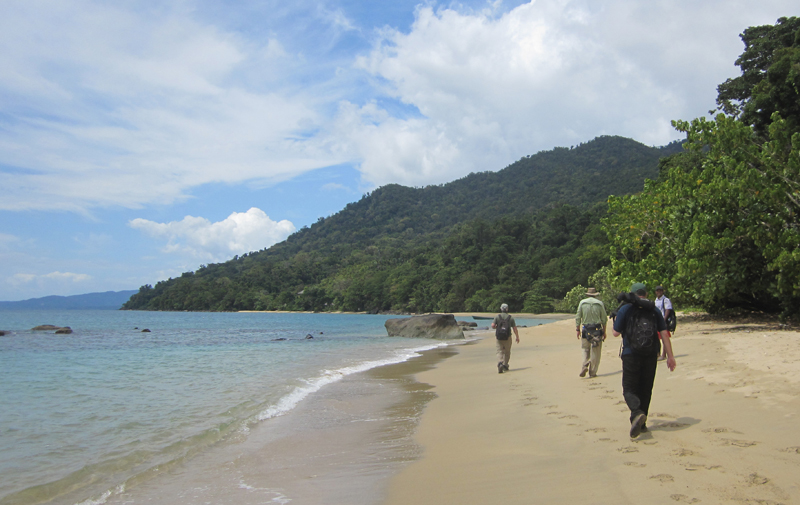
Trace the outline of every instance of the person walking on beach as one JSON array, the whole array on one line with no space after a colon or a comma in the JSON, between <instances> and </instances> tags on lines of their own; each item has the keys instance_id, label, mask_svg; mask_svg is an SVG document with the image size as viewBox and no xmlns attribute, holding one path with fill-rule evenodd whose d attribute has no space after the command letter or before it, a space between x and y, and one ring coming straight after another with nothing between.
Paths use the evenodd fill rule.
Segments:
<instances>
[{"instance_id":1,"label":"person walking on beach","mask_svg":"<svg viewBox=\"0 0 800 505\"><path fill-rule=\"evenodd\" d=\"M630 438L637 438L642 431L647 431L646 424L660 349L659 334L667 356L667 365L671 372L677 367L665 321L653 302L648 300L645 284L635 282L631 287L631 293L619 295L626 302L619 308L613 324L613 336L622 336L622 379L623 395L630 412Z\"/></svg>"},{"instance_id":2,"label":"person walking on beach","mask_svg":"<svg viewBox=\"0 0 800 505\"><path fill-rule=\"evenodd\" d=\"M491 327L496 330L496 345L498 364L497 363L498 373L502 373L509 370L508 364L510 359L512 342L510 337L512 329L516 337L516 343L520 342L518 330L516 326L514 318L508 312L508 305L503 303L500 308L501 312L493 320Z\"/></svg>"},{"instance_id":3,"label":"person walking on beach","mask_svg":"<svg viewBox=\"0 0 800 505\"><path fill-rule=\"evenodd\" d=\"M655 288L656 297L655 304L661 313L669 330L669 319L670 315L673 311L672 301L664 295L664 288L660 285ZM666 359L666 352L665 348L662 348L662 352L658 360L662 360Z\"/></svg>"},{"instance_id":4,"label":"person walking on beach","mask_svg":"<svg viewBox=\"0 0 800 505\"><path fill-rule=\"evenodd\" d=\"M588 371L590 377L596 377L601 357L602 345L606 338L607 315L603 302L598 299L599 294L595 288L589 288L586 293L586 298L579 303L576 315L576 330L577 338L581 340L581 345L583 353L583 360L580 377L585 377Z\"/></svg>"}]
</instances>

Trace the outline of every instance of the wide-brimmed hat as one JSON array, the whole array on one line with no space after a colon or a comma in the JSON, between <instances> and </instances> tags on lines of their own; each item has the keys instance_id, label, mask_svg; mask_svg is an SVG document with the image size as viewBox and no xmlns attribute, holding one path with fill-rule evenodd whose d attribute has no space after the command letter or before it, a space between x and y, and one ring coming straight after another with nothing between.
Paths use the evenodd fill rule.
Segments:
<instances>
[{"instance_id":1,"label":"wide-brimmed hat","mask_svg":"<svg viewBox=\"0 0 800 505\"><path fill-rule=\"evenodd\" d=\"M588 288L586 293L584 293L588 296L595 297L599 296L599 294L596 290L595 288L591 287L592 288Z\"/></svg>"}]
</instances>

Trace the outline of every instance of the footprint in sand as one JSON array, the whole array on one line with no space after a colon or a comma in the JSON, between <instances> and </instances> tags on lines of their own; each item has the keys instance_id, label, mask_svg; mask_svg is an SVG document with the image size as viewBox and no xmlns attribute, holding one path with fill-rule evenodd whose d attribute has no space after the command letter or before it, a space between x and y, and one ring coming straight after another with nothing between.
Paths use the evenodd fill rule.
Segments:
<instances>
[{"instance_id":1,"label":"footprint in sand","mask_svg":"<svg viewBox=\"0 0 800 505\"><path fill-rule=\"evenodd\" d=\"M547 405L549 406L544 406L545 409L553 409L558 408L558 405Z\"/></svg>"},{"instance_id":2,"label":"footprint in sand","mask_svg":"<svg viewBox=\"0 0 800 505\"><path fill-rule=\"evenodd\" d=\"M698 498L691 498L685 495L681 494L673 494L669 496L671 497L670 498L675 501L685 503L696 503L700 501Z\"/></svg>"},{"instance_id":3,"label":"footprint in sand","mask_svg":"<svg viewBox=\"0 0 800 505\"><path fill-rule=\"evenodd\" d=\"M674 482L674 477L668 474L658 474L650 477L649 478L653 480L657 480L663 483L667 483Z\"/></svg>"},{"instance_id":4,"label":"footprint in sand","mask_svg":"<svg viewBox=\"0 0 800 505\"><path fill-rule=\"evenodd\" d=\"M623 400L618 401L615 405L618 405L625 404L627 403Z\"/></svg>"},{"instance_id":5,"label":"footprint in sand","mask_svg":"<svg viewBox=\"0 0 800 505\"><path fill-rule=\"evenodd\" d=\"M754 446L758 444L758 442L752 441L741 440L724 438L721 441L723 445L728 445L745 448Z\"/></svg>"},{"instance_id":6,"label":"footprint in sand","mask_svg":"<svg viewBox=\"0 0 800 505\"><path fill-rule=\"evenodd\" d=\"M789 447L781 450L781 452L785 452L792 453L800 454L800 446L792 446L794 447Z\"/></svg>"},{"instance_id":7,"label":"footprint in sand","mask_svg":"<svg viewBox=\"0 0 800 505\"><path fill-rule=\"evenodd\" d=\"M638 448L631 446L625 446L627 447L622 447L618 449L619 452L624 453L634 453L639 452Z\"/></svg>"},{"instance_id":8,"label":"footprint in sand","mask_svg":"<svg viewBox=\"0 0 800 505\"><path fill-rule=\"evenodd\" d=\"M624 465L632 467L641 468L648 466L644 463L632 462L628 461L630 462L624 462Z\"/></svg>"},{"instance_id":9,"label":"footprint in sand","mask_svg":"<svg viewBox=\"0 0 800 505\"><path fill-rule=\"evenodd\" d=\"M614 399L615 397L616 396L604 395L599 398L601 399Z\"/></svg>"},{"instance_id":10,"label":"footprint in sand","mask_svg":"<svg viewBox=\"0 0 800 505\"><path fill-rule=\"evenodd\" d=\"M658 425L659 428L680 428L685 427L690 425L687 423L675 422L666 422Z\"/></svg>"},{"instance_id":11,"label":"footprint in sand","mask_svg":"<svg viewBox=\"0 0 800 505\"><path fill-rule=\"evenodd\" d=\"M676 418L679 416L675 416L668 413L658 412L649 414L650 419L651 418L659 417L657 418Z\"/></svg>"},{"instance_id":12,"label":"footprint in sand","mask_svg":"<svg viewBox=\"0 0 800 505\"><path fill-rule=\"evenodd\" d=\"M704 470L702 469L709 470L713 470L722 468L722 465L712 465L692 464L688 464L685 466L685 470L689 471Z\"/></svg>"},{"instance_id":13,"label":"footprint in sand","mask_svg":"<svg viewBox=\"0 0 800 505\"><path fill-rule=\"evenodd\" d=\"M740 433L725 427L717 427L715 428L710 428L702 430L705 433Z\"/></svg>"},{"instance_id":14,"label":"footprint in sand","mask_svg":"<svg viewBox=\"0 0 800 505\"><path fill-rule=\"evenodd\" d=\"M545 415L558 415L562 414L562 412L554 411L550 411L552 412L549 412Z\"/></svg>"},{"instance_id":15,"label":"footprint in sand","mask_svg":"<svg viewBox=\"0 0 800 505\"><path fill-rule=\"evenodd\" d=\"M760 475L756 473L752 473L747 477L746 482L750 485L762 485L766 484L771 480L768 478Z\"/></svg>"},{"instance_id":16,"label":"footprint in sand","mask_svg":"<svg viewBox=\"0 0 800 505\"><path fill-rule=\"evenodd\" d=\"M579 417L576 415L569 414L569 415L560 416L559 419L576 419Z\"/></svg>"},{"instance_id":17,"label":"footprint in sand","mask_svg":"<svg viewBox=\"0 0 800 505\"><path fill-rule=\"evenodd\" d=\"M606 428L598 427L597 428L593 428L587 429L584 431L589 432L597 433L600 432L605 432L607 431Z\"/></svg>"},{"instance_id":18,"label":"footprint in sand","mask_svg":"<svg viewBox=\"0 0 800 505\"><path fill-rule=\"evenodd\" d=\"M677 449L671 453L675 456L682 457L691 456L695 454L694 452L688 449L682 449Z\"/></svg>"}]
</instances>

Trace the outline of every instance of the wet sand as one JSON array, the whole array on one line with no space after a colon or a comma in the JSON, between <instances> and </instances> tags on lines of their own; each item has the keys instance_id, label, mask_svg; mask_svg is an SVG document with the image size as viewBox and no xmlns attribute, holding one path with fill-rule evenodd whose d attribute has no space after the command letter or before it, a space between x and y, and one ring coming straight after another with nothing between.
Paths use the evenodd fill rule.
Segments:
<instances>
[{"instance_id":1,"label":"wet sand","mask_svg":"<svg viewBox=\"0 0 800 505\"><path fill-rule=\"evenodd\" d=\"M435 396L430 386L415 380L415 375L456 354L453 346L427 351L421 356L402 363L377 368L348 376L310 396L286 414L252 426L247 434L220 444L192 458L146 476L124 489L93 503L111 505L133 504L164 505L254 505L259 504L370 505L382 502L390 478L411 461L420 458L420 447L413 439L422 408Z\"/></svg>"},{"instance_id":2,"label":"wet sand","mask_svg":"<svg viewBox=\"0 0 800 505\"><path fill-rule=\"evenodd\" d=\"M648 423L650 430L634 440L629 437L628 411L622 397L618 338L608 336L597 378L579 378L581 354L572 319L521 330L521 344L513 346L510 373L497 374L492 335L473 345L459 347L457 355L416 376L419 381L430 384L436 397L426 405L414 439L422 447L422 455L391 480L386 504L622 504L729 503L770 505L800 503L800 333L779 328L777 324L707 322L683 320L673 340L679 368L671 374L663 362L659 364Z\"/></svg>"}]
</instances>

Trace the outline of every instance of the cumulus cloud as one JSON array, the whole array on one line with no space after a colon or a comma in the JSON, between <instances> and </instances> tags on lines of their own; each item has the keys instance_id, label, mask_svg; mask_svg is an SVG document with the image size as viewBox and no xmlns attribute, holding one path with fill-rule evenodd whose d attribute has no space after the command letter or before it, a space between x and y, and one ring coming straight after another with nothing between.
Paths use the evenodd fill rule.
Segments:
<instances>
[{"instance_id":1,"label":"cumulus cloud","mask_svg":"<svg viewBox=\"0 0 800 505\"><path fill-rule=\"evenodd\" d=\"M241 254L269 247L285 239L297 229L289 220L273 221L260 209L254 207L243 213L235 212L222 221L213 223L202 217L186 216L183 220L166 223L161 223L139 218L129 221L130 226L156 238L167 239L168 243L162 251L169 253L178 253L205 261L224 261L236 254Z\"/></svg>"},{"instance_id":2,"label":"cumulus cloud","mask_svg":"<svg viewBox=\"0 0 800 505\"><path fill-rule=\"evenodd\" d=\"M452 9L417 8L416 21L408 32L386 29L370 55L360 58L356 65L376 77L390 96L419 110L421 117L397 118L374 105L341 104L338 131L348 134L341 142L361 158L363 177L377 185L393 182L413 184L446 182L472 171L494 170L523 156L554 147L574 145L604 134L628 136L648 144L662 145L680 137L670 126L670 120L697 118L714 106L717 84L736 73L733 62L743 48L736 34L752 24L772 23L791 9L789 2L744 3L735 8L724 2L659 2L643 4L635 0L608 2L541 0L524 4L497 17L489 11L463 13Z\"/></svg>"}]
</instances>

